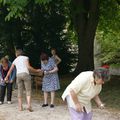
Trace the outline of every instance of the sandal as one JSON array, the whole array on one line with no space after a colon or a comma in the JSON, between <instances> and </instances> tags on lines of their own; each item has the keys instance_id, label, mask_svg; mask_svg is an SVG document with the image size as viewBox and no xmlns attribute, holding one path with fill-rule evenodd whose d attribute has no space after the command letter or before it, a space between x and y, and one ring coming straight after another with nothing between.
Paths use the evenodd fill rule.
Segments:
<instances>
[{"instance_id":1,"label":"sandal","mask_svg":"<svg viewBox=\"0 0 120 120\"><path fill-rule=\"evenodd\" d=\"M22 107L18 109L20 110L18 111L23 111L23 107Z\"/></svg>"},{"instance_id":2,"label":"sandal","mask_svg":"<svg viewBox=\"0 0 120 120\"><path fill-rule=\"evenodd\" d=\"M29 108L26 109L30 112L33 112L33 110L31 107Z\"/></svg>"}]
</instances>

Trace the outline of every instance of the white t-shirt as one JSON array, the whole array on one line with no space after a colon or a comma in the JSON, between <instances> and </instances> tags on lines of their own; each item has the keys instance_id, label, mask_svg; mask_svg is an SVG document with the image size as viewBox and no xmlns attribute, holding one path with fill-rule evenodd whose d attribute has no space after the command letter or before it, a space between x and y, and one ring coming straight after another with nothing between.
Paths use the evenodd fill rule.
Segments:
<instances>
[{"instance_id":1,"label":"white t-shirt","mask_svg":"<svg viewBox=\"0 0 120 120\"><path fill-rule=\"evenodd\" d=\"M15 65L17 70L17 74L22 73L28 73L29 75L29 71L26 64L26 60L27 61L30 59L26 56L19 56L13 61L12 65L13 63Z\"/></svg>"}]
</instances>

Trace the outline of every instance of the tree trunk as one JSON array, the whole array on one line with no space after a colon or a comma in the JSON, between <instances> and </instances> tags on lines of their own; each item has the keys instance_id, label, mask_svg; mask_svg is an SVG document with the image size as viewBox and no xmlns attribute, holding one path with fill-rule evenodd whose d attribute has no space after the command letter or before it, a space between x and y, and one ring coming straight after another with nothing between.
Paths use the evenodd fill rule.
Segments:
<instances>
[{"instance_id":1,"label":"tree trunk","mask_svg":"<svg viewBox=\"0 0 120 120\"><path fill-rule=\"evenodd\" d=\"M92 70L94 69L94 40L96 29L98 24L99 12L99 0L72 0L73 12L72 11L73 17L73 21L74 27L78 37L78 62L76 68L74 72L76 75L83 71Z\"/></svg>"},{"instance_id":2,"label":"tree trunk","mask_svg":"<svg viewBox=\"0 0 120 120\"><path fill-rule=\"evenodd\" d=\"M12 28L13 26L13 33L14 31L12 38L13 36L14 42L14 44L17 49L23 49L24 47L24 43L22 39L21 33L22 29L22 25L23 26L20 20L18 19L14 21L13 21L12 25L13 24Z\"/></svg>"},{"instance_id":3,"label":"tree trunk","mask_svg":"<svg viewBox=\"0 0 120 120\"><path fill-rule=\"evenodd\" d=\"M32 18L32 22L33 22L32 26L33 30L32 28L33 31L32 32L34 39L34 40L38 47L37 49L39 53L39 54L44 51L45 47L46 49L45 45L46 46L44 41L43 38L44 34L43 33L43 28L42 30L43 24L42 26L43 23L39 21L44 21L43 17L44 18L42 15L44 14L41 14L43 8L41 7L43 6L35 5L33 8Z\"/></svg>"},{"instance_id":4,"label":"tree trunk","mask_svg":"<svg viewBox=\"0 0 120 120\"><path fill-rule=\"evenodd\" d=\"M8 40L6 41L7 51L7 52L10 58L10 61L13 61L15 58L15 50L14 46L13 41L14 40L10 39L11 37L11 35L9 39L8 37Z\"/></svg>"}]
</instances>

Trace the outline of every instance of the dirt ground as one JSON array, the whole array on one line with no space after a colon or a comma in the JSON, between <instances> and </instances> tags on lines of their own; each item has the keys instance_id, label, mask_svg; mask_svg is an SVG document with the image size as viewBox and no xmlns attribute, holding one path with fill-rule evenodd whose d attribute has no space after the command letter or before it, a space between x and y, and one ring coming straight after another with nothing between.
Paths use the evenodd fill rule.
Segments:
<instances>
[{"instance_id":1,"label":"dirt ground","mask_svg":"<svg viewBox=\"0 0 120 120\"><path fill-rule=\"evenodd\" d=\"M9 105L6 103L0 106L0 120L70 120L69 113L66 105L58 105L53 109L48 108L50 107L44 108L42 108L40 102L37 100L33 100L32 103L34 112L31 112L33 113L26 111L28 110L21 111L23 112L18 111L17 100L16 90L15 92L14 90L13 95L13 103L10 105ZM93 120L120 120L120 112L118 111L114 111L114 112L110 110L105 109L105 110L94 109L93 112ZM26 108L26 105L24 101L24 108Z\"/></svg>"}]
</instances>

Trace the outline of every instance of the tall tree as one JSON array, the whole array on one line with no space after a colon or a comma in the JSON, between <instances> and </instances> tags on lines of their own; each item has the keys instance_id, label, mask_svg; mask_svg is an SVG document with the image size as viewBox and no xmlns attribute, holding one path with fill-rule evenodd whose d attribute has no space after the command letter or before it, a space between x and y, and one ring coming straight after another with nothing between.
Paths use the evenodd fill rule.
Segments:
<instances>
[{"instance_id":1,"label":"tall tree","mask_svg":"<svg viewBox=\"0 0 120 120\"><path fill-rule=\"evenodd\" d=\"M71 8L73 23L75 29L78 37L78 54L79 52L78 57L78 63L76 67L75 72L77 74L82 71L90 70L94 69L94 56L93 52L94 46L93 48L94 43L94 39L96 30L98 24L99 12L99 0L72 0L71 4Z\"/></svg>"},{"instance_id":2,"label":"tall tree","mask_svg":"<svg viewBox=\"0 0 120 120\"><path fill-rule=\"evenodd\" d=\"M94 68L94 55L93 57L94 41L95 35L99 20L99 15L100 17L99 10L102 4L99 3L103 3L99 0L64 0L65 3L71 3L70 7L71 9L71 13L73 24L74 27L78 38L78 63L75 70L75 74L77 74L82 71L91 70L95 69ZM12 0L8 1L2 0L0 2L8 5L9 10L8 8L9 13L6 18L8 20L9 20L13 17L19 17L23 19L22 13L24 12L26 5L30 2L26 0L17 1L19 0ZM52 1L53 2L53 0L35 0L36 4L41 4L45 6L50 2ZM115 2L119 4L119 0L112 0ZM106 3L108 2L109 3L111 1L107 0ZM38 34L40 32L33 31ZM35 27L38 24L34 24ZM53 3L55 4L57 3L55 2ZM49 10L48 8L48 12L49 14ZM41 37L37 38L40 39L40 38ZM106 5L105 7L107 7ZM53 7L52 9L54 9ZM108 10L107 12L109 12ZM59 4L58 5L59 7ZM37 42L37 39L36 40Z\"/></svg>"},{"instance_id":3,"label":"tall tree","mask_svg":"<svg viewBox=\"0 0 120 120\"><path fill-rule=\"evenodd\" d=\"M62 73L65 73L69 71L71 67L70 64L72 58L69 51L67 50L71 47L70 42L68 37L64 31L65 28L66 30L66 23L67 21L66 16L64 13L64 2L60 0L58 0L52 1L46 4L36 4L35 1L29 1L29 3L23 3L27 0L16 1L18 0L14 0L10 2L6 1L7 11L8 14L6 18L10 24L11 31L9 32L12 38L13 44L14 45L21 48L24 48L25 51L30 58L31 62L34 66L39 66L40 58L39 60L40 53L44 51L50 53L50 48L56 48L59 55L64 62L61 62L61 64L59 68ZM6 39L7 44L9 43L9 39ZM16 6L13 4L16 3ZM9 28L5 27L7 28L6 30Z\"/></svg>"}]
</instances>

